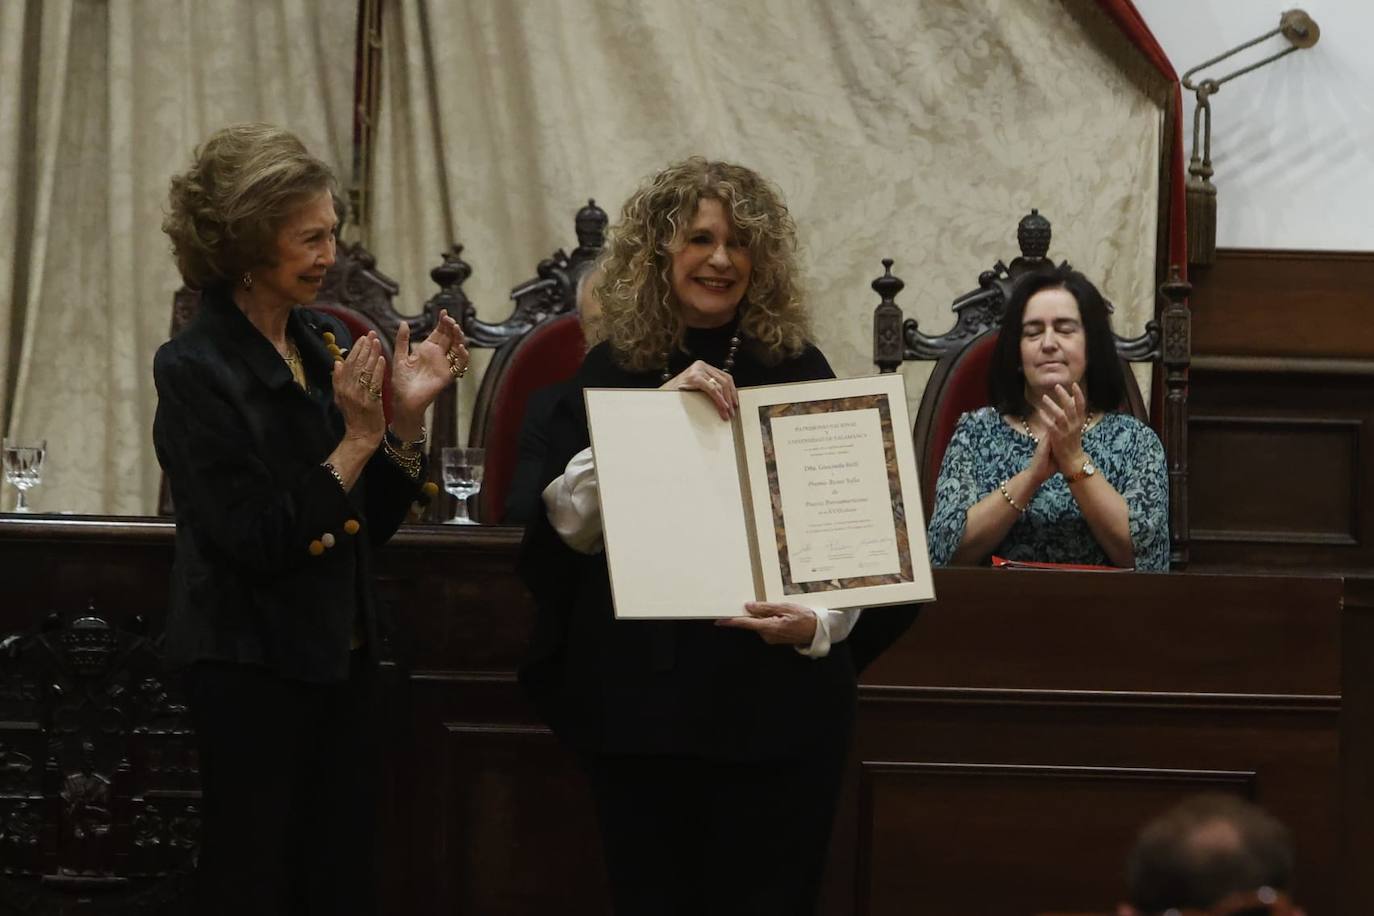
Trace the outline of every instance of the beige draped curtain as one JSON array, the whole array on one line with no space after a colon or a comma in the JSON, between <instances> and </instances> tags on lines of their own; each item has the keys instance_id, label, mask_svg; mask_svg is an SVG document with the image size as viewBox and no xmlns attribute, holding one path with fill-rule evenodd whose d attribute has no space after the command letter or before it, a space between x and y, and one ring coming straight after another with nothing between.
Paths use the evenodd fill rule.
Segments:
<instances>
[{"instance_id":1,"label":"beige draped curtain","mask_svg":"<svg viewBox=\"0 0 1374 916\"><path fill-rule=\"evenodd\" d=\"M555 248L573 246L572 215L591 196L612 214L640 180L673 160L693 154L732 159L753 167L780 184L799 225L819 343L840 374L871 373L872 282L889 256L908 287L897 301L932 334L952 326L949 303L997 259L1015 256L1015 223L1034 206L1054 222L1052 254L1087 272L1118 305L1117 331L1135 335L1152 312L1162 92L1142 85L1137 64L1084 0L925 0L917 4L866 0L764 0L724 5L683 4L672 0L408 0L387 5L383 34L384 80L379 123L373 246L380 262L417 301L430 293L427 272L445 245L460 240L476 272L465 287L485 319L508 314L507 292ZM913 364L904 368L913 409L929 371ZM469 373L465 404L479 381Z\"/></svg>"},{"instance_id":2,"label":"beige draped curtain","mask_svg":"<svg viewBox=\"0 0 1374 916\"><path fill-rule=\"evenodd\" d=\"M1094 30L1088 0L933 0L904 4L864 0L771 0L709 5L649 0L387 0L383 30L383 77L372 183L375 208L369 239L381 269L402 282L401 308L414 312L434 289L427 273L447 245L461 240L476 271L466 288L485 319L505 316L508 290L554 249L573 245L572 215L591 196L613 214L637 183L672 160L696 153L748 163L781 185L800 227L819 342L840 374L870 373L872 281L889 255L908 285L898 302L931 333L950 327L949 302L997 259L1014 255L1014 222L1034 205L1055 223L1053 254L1086 270L1118 305L1118 331L1136 334L1152 307L1161 107ZM339 0L7 0L0 4L0 423L6 434L49 440L49 464L32 504L48 511L151 512L159 474L150 444L152 352L166 335L175 275L159 225L169 176L187 165L191 148L216 126L258 118L287 125L349 178L356 2ZM905 367L913 406L926 372ZM469 403L479 374L468 373L462 402Z\"/></svg>"},{"instance_id":3,"label":"beige draped curtain","mask_svg":"<svg viewBox=\"0 0 1374 916\"><path fill-rule=\"evenodd\" d=\"M352 2L313 0L6 0L0 4L0 343L0 424L7 435L48 441L43 485L30 493L30 503L39 510L126 514L152 513L160 475L151 445L153 351L167 337L172 292L180 285L160 227L170 175L188 166L192 148L215 128L234 121L265 120L288 126L349 181L356 11Z\"/></svg>"}]
</instances>

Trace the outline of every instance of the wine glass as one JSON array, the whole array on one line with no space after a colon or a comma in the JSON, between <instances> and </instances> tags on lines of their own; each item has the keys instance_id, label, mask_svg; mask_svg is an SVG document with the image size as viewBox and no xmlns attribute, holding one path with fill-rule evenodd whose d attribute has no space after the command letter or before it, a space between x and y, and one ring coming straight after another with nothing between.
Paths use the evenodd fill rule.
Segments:
<instances>
[{"instance_id":1,"label":"wine glass","mask_svg":"<svg viewBox=\"0 0 1374 916\"><path fill-rule=\"evenodd\" d=\"M41 473L46 453L46 440L20 440L15 438L3 437L3 467L5 480L17 489L17 500L13 512L30 512L25 496L27 490L41 483Z\"/></svg>"},{"instance_id":2,"label":"wine glass","mask_svg":"<svg viewBox=\"0 0 1374 916\"><path fill-rule=\"evenodd\" d=\"M441 454L441 470L445 490L457 500L454 516L445 524L478 524L470 516L468 510L468 498L478 493L482 485L484 465L484 448L444 447Z\"/></svg>"}]
</instances>

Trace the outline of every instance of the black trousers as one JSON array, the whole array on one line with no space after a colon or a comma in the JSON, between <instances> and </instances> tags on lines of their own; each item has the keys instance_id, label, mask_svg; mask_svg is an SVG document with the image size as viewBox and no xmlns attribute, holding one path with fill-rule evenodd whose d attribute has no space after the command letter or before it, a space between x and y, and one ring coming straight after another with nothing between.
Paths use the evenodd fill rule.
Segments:
<instances>
[{"instance_id":1,"label":"black trousers","mask_svg":"<svg viewBox=\"0 0 1374 916\"><path fill-rule=\"evenodd\" d=\"M847 741L839 740L804 759L762 763L718 762L679 757L600 755L586 759L602 834L604 852L617 916L661 916L710 913L714 916L797 916L815 913L846 757Z\"/></svg>"},{"instance_id":2,"label":"black trousers","mask_svg":"<svg viewBox=\"0 0 1374 916\"><path fill-rule=\"evenodd\" d=\"M206 661L193 665L186 674L187 693L197 735L203 796L203 831L197 873L198 915L312 916L377 913L374 847L380 767L374 667L358 654L347 682L312 684L284 679L264 668Z\"/></svg>"}]
</instances>

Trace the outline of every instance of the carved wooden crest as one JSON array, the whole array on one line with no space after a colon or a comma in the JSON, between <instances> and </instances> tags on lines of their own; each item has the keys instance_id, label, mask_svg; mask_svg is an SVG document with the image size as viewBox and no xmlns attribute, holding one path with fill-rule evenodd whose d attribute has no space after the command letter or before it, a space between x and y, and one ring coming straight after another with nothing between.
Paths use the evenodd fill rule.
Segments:
<instances>
[{"instance_id":1,"label":"carved wooden crest","mask_svg":"<svg viewBox=\"0 0 1374 916\"><path fill-rule=\"evenodd\" d=\"M186 708L166 677L158 645L146 637L141 617L118 627L92 610L75 615L51 614L37 630L0 637L0 914L166 912L184 893L198 848L200 800L198 761Z\"/></svg>"}]
</instances>

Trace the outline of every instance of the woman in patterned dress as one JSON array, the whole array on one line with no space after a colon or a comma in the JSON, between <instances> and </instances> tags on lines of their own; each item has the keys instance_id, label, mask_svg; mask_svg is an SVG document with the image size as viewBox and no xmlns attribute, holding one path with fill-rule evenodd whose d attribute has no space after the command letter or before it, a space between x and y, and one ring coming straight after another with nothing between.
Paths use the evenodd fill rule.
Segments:
<instances>
[{"instance_id":1,"label":"woman in patterned dress","mask_svg":"<svg viewBox=\"0 0 1374 916\"><path fill-rule=\"evenodd\" d=\"M1106 304L1096 287L1080 273L1061 267L1022 278L1008 302L989 375L992 405L961 416L941 464L929 534L930 554L934 565L984 564L992 554L1015 560L1103 565L1167 572L1169 559L1167 467L1161 443L1153 431L1130 414L1118 411L1125 395L1125 378L1115 348Z\"/></svg>"}]
</instances>

